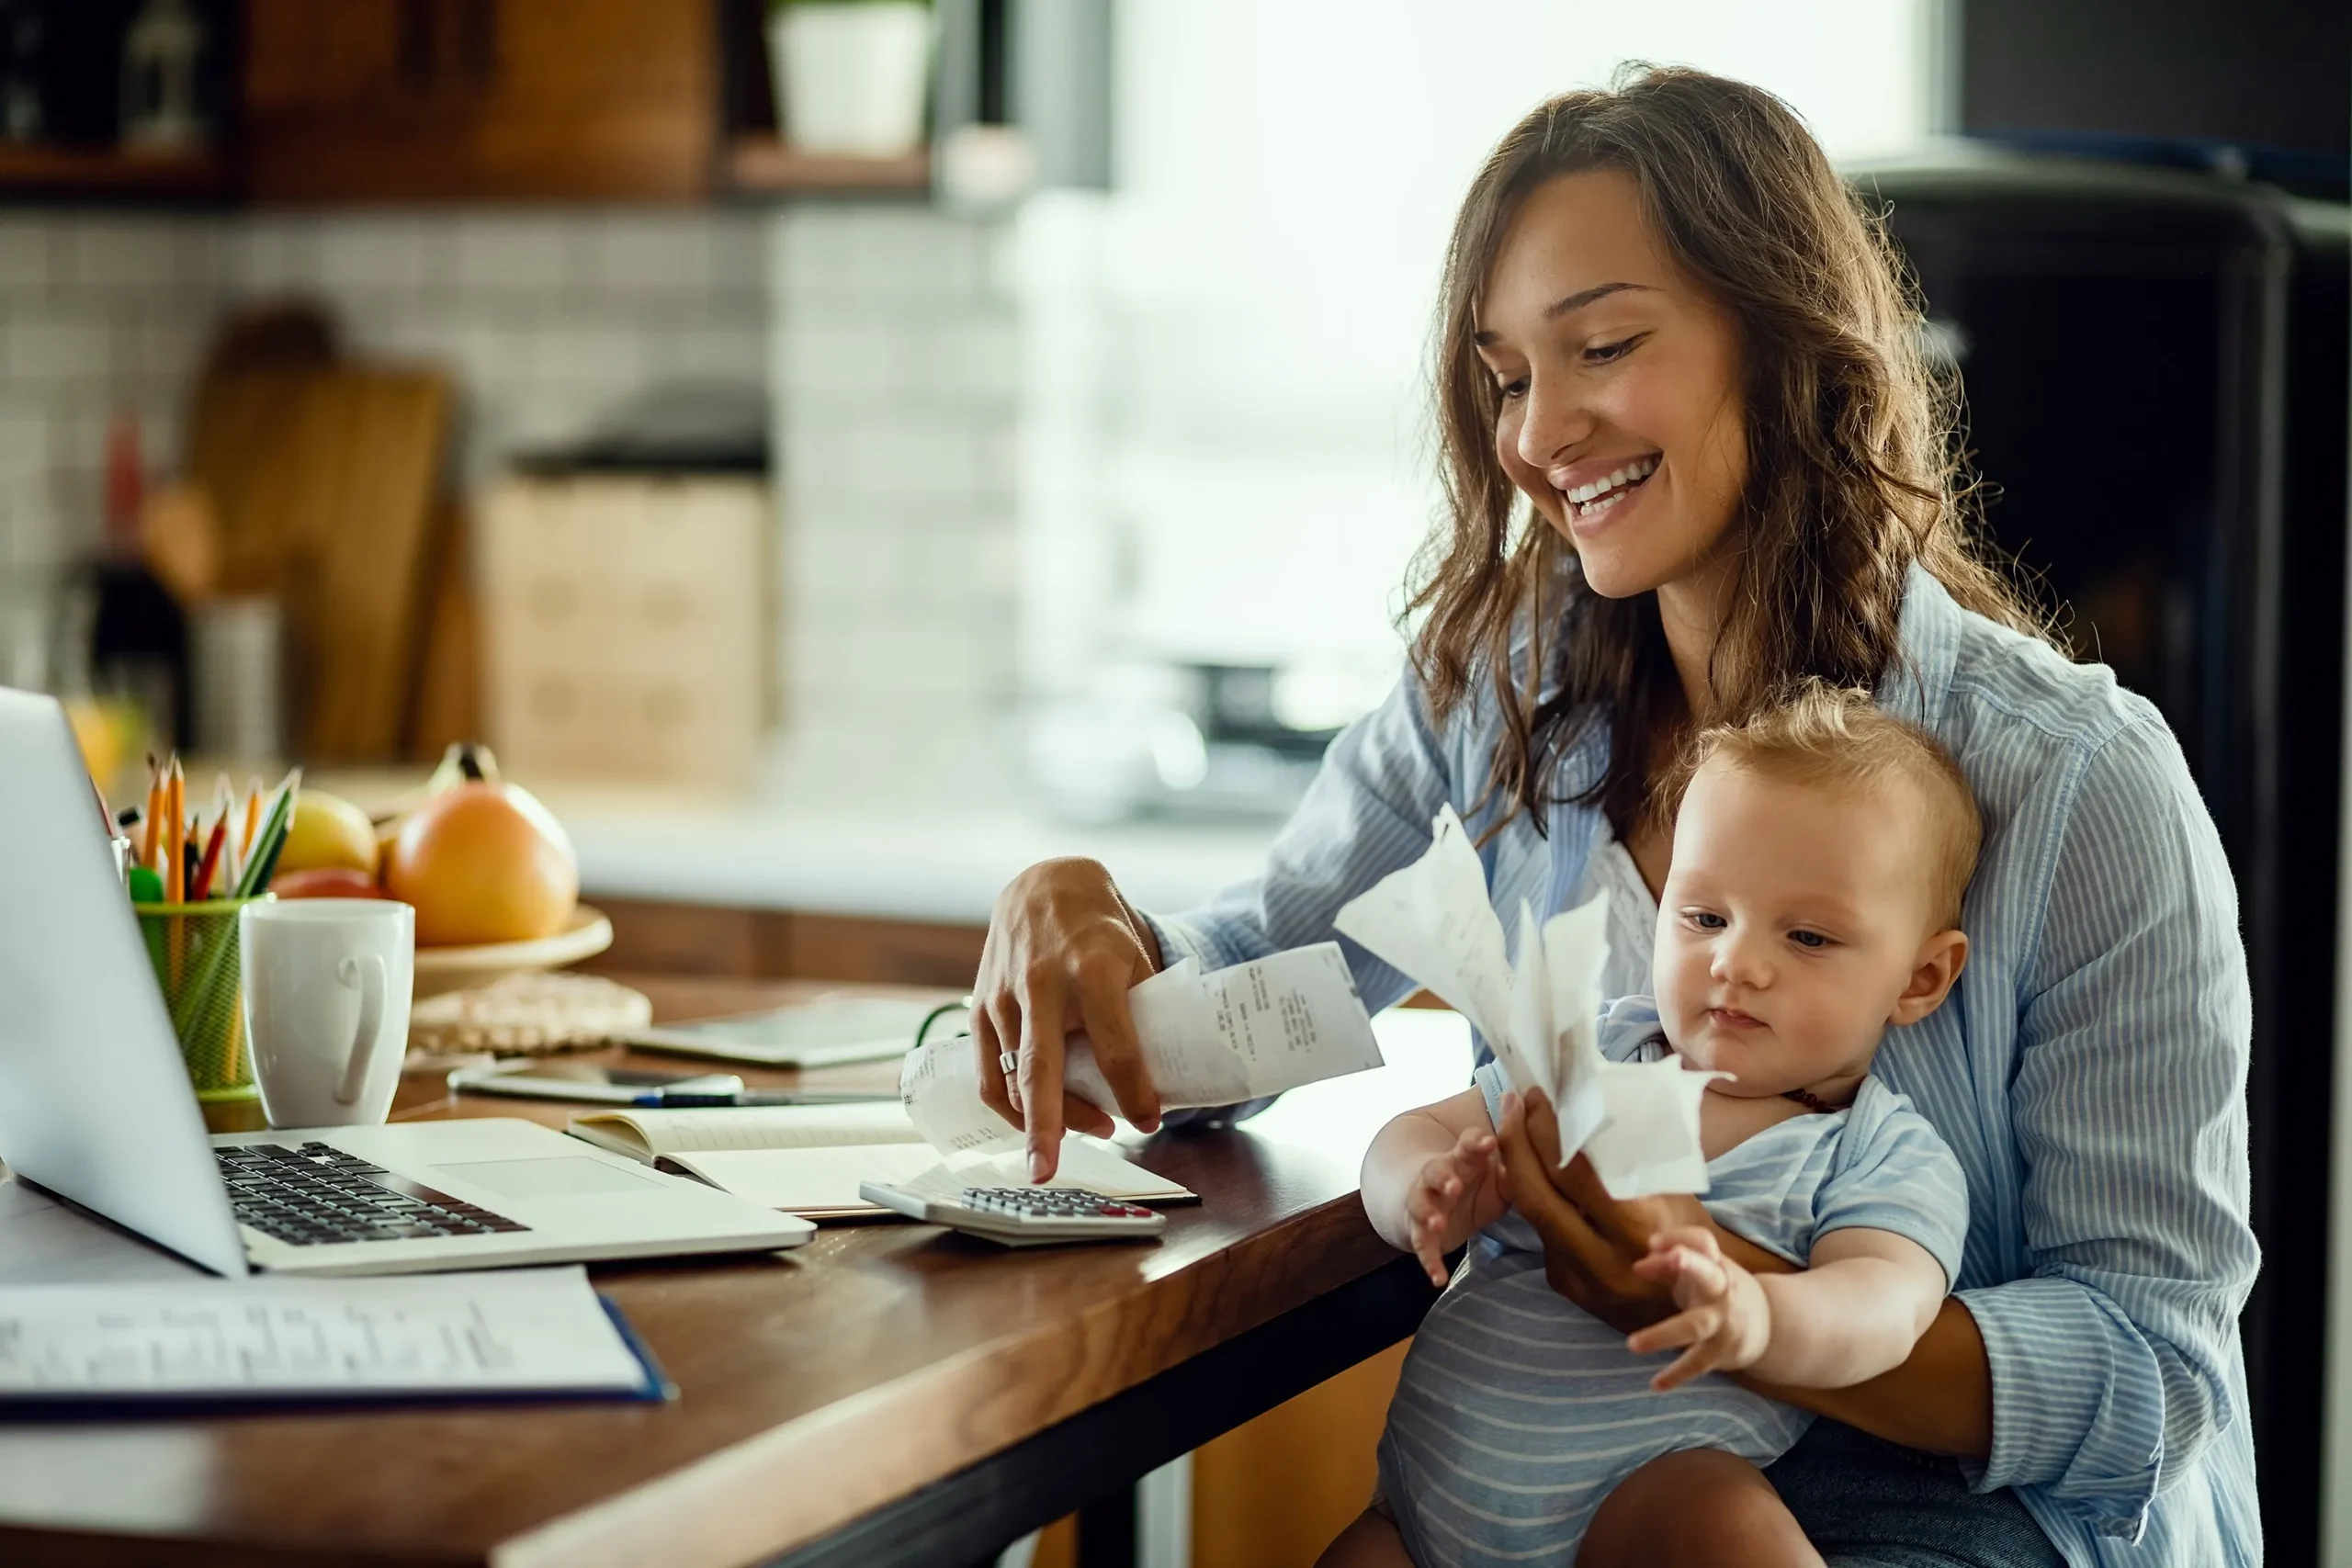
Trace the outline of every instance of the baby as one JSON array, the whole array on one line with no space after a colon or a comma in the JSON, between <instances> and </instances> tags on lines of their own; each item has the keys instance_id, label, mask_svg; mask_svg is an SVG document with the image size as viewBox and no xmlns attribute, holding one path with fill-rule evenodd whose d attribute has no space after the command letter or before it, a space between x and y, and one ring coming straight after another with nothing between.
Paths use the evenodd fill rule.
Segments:
<instances>
[{"instance_id":1,"label":"baby","mask_svg":"<svg viewBox=\"0 0 2352 1568\"><path fill-rule=\"evenodd\" d=\"M1494 1131L1509 1080L1497 1063L1479 1067L1467 1092L1397 1117L1373 1142L1362 1179L1374 1226L1445 1283L1442 1255L1477 1235L1466 1263L1425 1320L1408 1358L1380 1449L1381 1499L1327 1553L1325 1563L1573 1564L1594 1513L1616 1484L1650 1460L1686 1450L1720 1450L1746 1478L1792 1446L1812 1417L1713 1374L1742 1371L1783 1386L1839 1387L1900 1364L1938 1311L1962 1254L1968 1200L1957 1161L1931 1127L1869 1070L1884 1030L1932 1013L1959 976L1969 944L1957 924L1982 831L1966 781L1934 741L1874 707L1867 694L1815 683L1772 712L1700 734L1685 758L1657 932L1651 998L1623 998L1603 1010L1600 1043L1612 1060L1680 1058L1734 1077L1710 1082L1700 1112L1713 1220L1802 1270L1755 1274L1724 1253L1713 1230L1684 1228L1657 1235L1637 1270L1670 1287L1679 1314L1627 1338L1554 1293L1532 1228L1509 1209ZM1664 1369L1634 1353L1679 1350Z\"/></svg>"}]
</instances>

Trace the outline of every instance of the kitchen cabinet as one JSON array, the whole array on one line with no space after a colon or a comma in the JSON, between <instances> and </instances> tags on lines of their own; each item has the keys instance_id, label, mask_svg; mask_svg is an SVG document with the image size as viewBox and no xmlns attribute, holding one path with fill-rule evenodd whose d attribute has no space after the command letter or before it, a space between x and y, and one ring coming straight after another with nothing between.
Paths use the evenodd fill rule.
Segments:
<instances>
[{"instance_id":1,"label":"kitchen cabinet","mask_svg":"<svg viewBox=\"0 0 2352 1568\"><path fill-rule=\"evenodd\" d=\"M986 933L984 926L874 919L833 914L643 901L600 897L592 889L587 897L614 921L615 943L591 965L605 972L704 975L754 978L794 978L968 987L974 979Z\"/></svg>"},{"instance_id":2,"label":"kitchen cabinet","mask_svg":"<svg viewBox=\"0 0 2352 1568\"><path fill-rule=\"evenodd\" d=\"M254 201L267 204L597 202L677 204L817 195L924 197L931 186L929 148L885 158L810 154L778 140L766 58L763 0L194 0L208 19L221 75L208 90L216 107L214 146L181 154L124 153L99 138L24 145L0 140L0 197L130 204ZM111 89L120 17L87 50L101 87L75 90L76 101Z\"/></svg>"},{"instance_id":3,"label":"kitchen cabinet","mask_svg":"<svg viewBox=\"0 0 2352 1568\"><path fill-rule=\"evenodd\" d=\"M714 157L718 61L711 6L687 0L248 0L243 87L247 193L257 201L632 200L689 202L707 195Z\"/></svg>"}]
</instances>

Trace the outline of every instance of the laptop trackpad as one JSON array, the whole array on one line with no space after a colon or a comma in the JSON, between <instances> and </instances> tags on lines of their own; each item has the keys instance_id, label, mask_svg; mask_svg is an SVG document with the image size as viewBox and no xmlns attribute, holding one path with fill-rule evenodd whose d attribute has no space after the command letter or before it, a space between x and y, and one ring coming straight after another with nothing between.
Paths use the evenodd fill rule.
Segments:
<instances>
[{"instance_id":1,"label":"laptop trackpad","mask_svg":"<svg viewBox=\"0 0 2352 1568\"><path fill-rule=\"evenodd\" d=\"M660 1184L588 1156L551 1156L437 1165L432 1168L506 1196L536 1198L614 1192Z\"/></svg>"}]
</instances>

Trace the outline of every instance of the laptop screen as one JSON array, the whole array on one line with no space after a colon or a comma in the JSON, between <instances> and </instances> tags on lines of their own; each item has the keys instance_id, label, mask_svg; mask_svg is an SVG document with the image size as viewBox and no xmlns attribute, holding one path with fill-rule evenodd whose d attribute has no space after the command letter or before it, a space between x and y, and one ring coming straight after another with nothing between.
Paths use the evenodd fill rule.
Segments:
<instances>
[{"instance_id":1,"label":"laptop screen","mask_svg":"<svg viewBox=\"0 0 2352 1568\"><path fill-rule=\"evenodd\" d=\"M62 707L47 695L0 690L0 1156L14 1172L220 1274L247 1273L245 1255L141 935L118 874L99 807Z\"/></svg>"}]
</instances>

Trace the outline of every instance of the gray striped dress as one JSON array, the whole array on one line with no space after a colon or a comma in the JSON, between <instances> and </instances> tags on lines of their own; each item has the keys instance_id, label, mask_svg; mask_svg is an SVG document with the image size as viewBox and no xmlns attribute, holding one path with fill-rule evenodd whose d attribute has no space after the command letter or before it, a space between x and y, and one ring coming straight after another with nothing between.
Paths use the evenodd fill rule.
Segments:
<instances>
[{"instance_id":1,"label":"gray striped dress","mask_svg":"<svg viewBox=\"0 0 2352 1568\"><path fill-rule=\"evenodd\" d=\"M1651 1391L1647 1381L1670 1357L1629 1354L1621 1334L1556 1295L1545 1280L1540 1246L1526 1223L1512 1213L1478 1236L1456 1278L1422 1324L1408 1359L1379 1451L1383 1496L1419 1565L1571 1564L1591 1514L1617 1482L1655 1456L1710 1446L1765 1465L1793 1445L1813 1417L1709 1374L1666 1394ZM1967 1237L1966 1183L1951 1151L1906 1100L1872 1076L1846 1111L1793 1117L1760 1132L1711 1161L1705 1205L1718 1223L1794 1263L1805 1262L1817 1237L1845 1227L1884 1229L1917 1241L1954 1278ZM1645 997L1616 1002L1601 1020L1602 1050L1615 1059L1653 1059L1664 1052L1654 1005ZM1475 1075L1493 1114L1509 1080L1492 1062Z\"/></svg>"}]
</instances>

